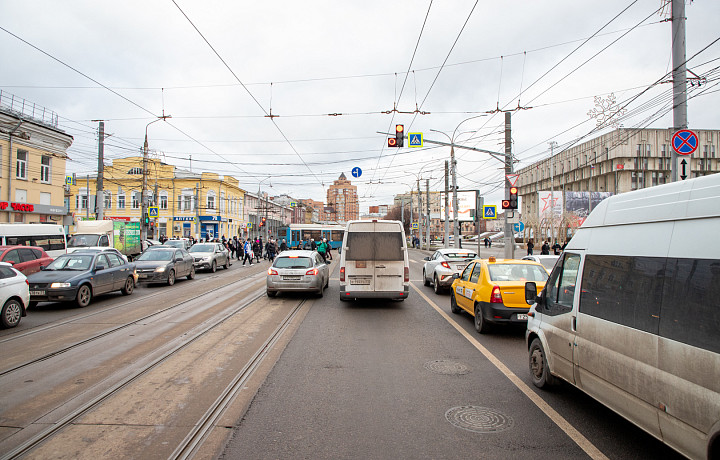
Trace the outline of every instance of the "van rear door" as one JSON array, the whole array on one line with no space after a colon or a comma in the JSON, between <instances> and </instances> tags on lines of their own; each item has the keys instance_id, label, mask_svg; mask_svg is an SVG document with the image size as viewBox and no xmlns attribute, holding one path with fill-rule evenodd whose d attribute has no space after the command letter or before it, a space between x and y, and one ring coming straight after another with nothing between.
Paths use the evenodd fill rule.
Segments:
<instances>
[{"instance_id":1,"label":"van rear door","mask_svg":"<svg viewBox=\"0 0 720 460\"><path fill-rule=\"evenodd\" d=\"M348 231L345 255L348 290L353 291L375 291L375 278L374 273L375 269L374 258L374 253L375 235L372 229L372 223L363 223L359 225L354 226L359 227L358 231Z\"/></svg>"},{"instance_id":2,"label":"van rear door","mask_svg":"<svg viewBox=\"0 0 720 460\"><path fill-rule=\"evenodd\" d=\"M375 222L375 252L374 256L375 266L375 291L394 291L403 292L404 288L404 275L405 261L404 236L401 227L395 223Z\"/></svg>"}]
</instances>

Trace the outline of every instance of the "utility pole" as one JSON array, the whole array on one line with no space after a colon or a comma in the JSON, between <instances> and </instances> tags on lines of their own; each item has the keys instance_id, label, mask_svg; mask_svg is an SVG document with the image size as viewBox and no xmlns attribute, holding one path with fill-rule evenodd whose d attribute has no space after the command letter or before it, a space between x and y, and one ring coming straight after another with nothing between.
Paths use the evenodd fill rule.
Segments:
<instances>
[{"instance_id":1,"label":"utility pole","mask_svg":"<svg viewBox=\"0 0 720 460\"><path fill-rule=\"evenodd\" d=\"M97 213L96 220L104 220L104 195L103 184L104 162L104 121L99 121L98 159L98 174L96 186L96 203Z\"/></svg>"},{"instance_id":2,"label":"utility pole","mask_svg":"<svg viewBox=\"0 0 720 460\"><path fill-rule=\"evenodd\" d=\"M404 200L405 199L401 198L401 223L404 230Z\"/></svg>"},{"instance_id":3,"label":"utility pole","mask_svg":"<svg viewBox=\"0 0 720 460\"><path fill-rule=\"evenodd\" d=\"M451 145L451 165L450 165L452 176L453 209L453 229L454 247L459 249L459 240L458 217L458 207L457 188L456 165L457 163L455 159L454 149L454 145Z\"/></svg>"},{"instance_id":4,"label":"utility pole","mask_svg":"<svg viewBox=\"0 0 720 460\"><path fill-rule=\"evenodd\" d=\"M480 194L479 190L476 190L476 208L475 215L477 240L477 256L479 259L480 255L481 242L480 239L481 229L480 224L483 218L482 212L484 204L484 198Z\"/></svg>"},{"instance_id":5,"label":"utility pole","mask_svg":"<svg viewBox=\"0 0 720 460\"><path fill-rule=\"evenodd\" d=\"M674 132L687 128L687 78L686 61L685 0L672 0L671 7L672 35L672 50L673 70L672 74L673 84L673 128ZM671 181L678 181L677 165L678 154L671 148Z\"/></svg>"},{"instance_id":6,"label":"utility pole","mask_svg":"<svg viewBox=\"0 0 720 460\"><path fill-rule=\"evenodd\" d=\"M171 115L165 115L163 110L163 115L150 122L146 125L146 129L143 150L143 170L142 168L143 176L142 187L141 204L142 208L141 213L141 240L146 240L148 227L145 223L144 217L148 212L147 192L148 156L148 139L147 132L149 125L158 121L171 118Z\"/></svg>"},{"instance_id":7,"label":"utility pole","mask_svg":"<svg viewBox=\"0 0 720 460\"><path fill-rule=\"evenodd\" d=\"M89 172L86 176L86 194L87 198L86 215L86 220L90 220L89 215L90 200L89 183ZM97 202L97 198L96 196L96 200Z\"/></svg>"},{"instance_id":8,"label":"utility pole","mask_svg":"<svg viewBox=\"0 0 720 460\"><path fill-rule=\"evenodd\" d=\"M505 173L506 177L504 178L505 190L505 198L508 199L510 192L509 190L510 186L507 176L513 173L512 145L511 140L511 112L505 112ZM515 241L512 226L510 222L508 214L511 212L517 212L517 210L505 210L504 217L504 236L505 242L504 257L507 259L513 259L515 250Z\"/></svg>"},{"instance_id":9,"label":"utility pole","mask_svg":"<svg viewBox=\"0 0 720 460\"><path fill-rule=\"evenodd\" d=\"M431 222L430 213L430 206L429 183L429 179L426 179L426 200L427 202L426 207L427 211L426 216L427 222L426 229L426 233L427 237L426 240L427 246L427 250L430 250L430 226Z\"/></svg>"},{"instance_id":10,"label":"utility pole","mask_svg":"<svg viewBox=\"0 0 720 460\"><path fill-rule=\"evenodd\" d=\"M558 144L553 141L549 143L551 149L550 166L551 193L551 221L550 219L551 227L551 233L550 237L551 239L551 243L555 240L554 211L555 211L554 188L554 147Z\"/></svg>"},{"instance_id":11,"label":"utility pole","mask_svg":"<svg viewBox=\"0 0 720 460\"><path fill-rule=\"evenodd\" d=\"M446 159L445 164L445 184L444 207L444 213L445 217L444 222L444 248L449 248L449 163Z\"/></svg>"},{"instance_id":12,"label":"utility pole","mask_svg":"<svg viewBox=\"0 0 720 460\"><path fill-rule=\"evenodd\" d=\"M196 182L195 205L196 220L195 225L195 231L198 241L201 237L201 235L200 218L199 220L200 212L200 183Z\"/></svg>"},{"instance_id":13,"label":"utility pole","mask_svg":"<svg viewBox=\"0 0 720 460\"><path fill-rule=\"evenodd\" d=\"M422 214L422 199L420 185L420 181L421 180L417 179L418 201L418 225L420 248L422 248L423 225L422 224L423 219Z\"/></svg>"}]
</instances>

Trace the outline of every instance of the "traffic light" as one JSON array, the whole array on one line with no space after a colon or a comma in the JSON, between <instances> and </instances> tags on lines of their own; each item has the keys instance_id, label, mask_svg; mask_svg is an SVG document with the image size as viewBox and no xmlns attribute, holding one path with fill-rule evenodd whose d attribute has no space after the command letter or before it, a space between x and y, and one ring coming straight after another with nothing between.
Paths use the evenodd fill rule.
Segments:
<instances>
[{"instance_id":1,"label":"traffic light","mask_svg":"<svg viewBox=\"0 0 720 460\"><path fill-rule=\"evenodd\" d=\"M146 213L148 212L144 213L143 221L144 225L148 225L150 221L148 213Z\"/></svg>"},{"instance_id":2,"label":"traffic light","mask_svg":"<svg viewBox=\"0 0 720 460\"><path fill-rule=\"evenodd\" d=\"M397 147L403 147L404 145L404 125L400 124L399 124L397 125L396 126L396 136L395 138Z\"/></svg>"},{"instance_id":3,"label":"traffic light","mask_svg":"<svg viewBox=\"0 0 720 460\"><path fill-rule=\"evenodd\" d=\"M388 138L388 147L397 147L397 142L396 138Z\"/></svg>"},{"instance_id":4,"label":"traffic light","mask_svg":"<svg viewBox=\"0 0 720 460\"><path fill-rule=\"evenodd\" d=\"M510 194L509 199L509 209L518 209L518 188L513 186L509 190Z\"/></svg>"},{"instance_id":5,"label":"traffic light","mask_svg":"<svg viewBox=\"0 0 720 460\"><path fill-rule=\"evenodd\" d=\"M510 200L502 200L501 204L501 208L504 209L512 209L510 206Z\"/></svg>"}]
</instances>

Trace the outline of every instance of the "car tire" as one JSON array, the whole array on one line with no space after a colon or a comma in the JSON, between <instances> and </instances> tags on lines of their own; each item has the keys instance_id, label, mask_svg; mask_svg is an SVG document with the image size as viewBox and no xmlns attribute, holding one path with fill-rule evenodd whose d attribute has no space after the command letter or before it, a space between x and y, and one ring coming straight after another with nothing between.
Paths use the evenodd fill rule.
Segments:
<instances>
[{"instance_id":1,"label":"car tire","mask_svg":"<svg viewBox=\"0 0 720 460\"><path fill-rule=\"evenodd\" d=\"M123 288L121 289L121 293L124 295L128 295L132 294L135 285L134 280L135 279L131 276L129 277L128 277Z\"/></svg>"},{"instance_id":2,"label":"car tire","mask_svg":"<svg viewBox=\"0 0 720 460\"><path fill-rule=\"evenodd\" d=\"M175 272L174 270L170 270L170 271L168 274L167 284L170 286L174 285L175 281Z\"/></svg>"},{"instance_id":3,"label":"car tire","mask_svg":"<svg viewBox=\"0 0 720 460\"><path fill-rule=\"evenodd\" d=\"M16 327L19 323L22 316L23 307L20 301L16 299L8 299L3 306L0 315L1 323L3 328L11 328Z\"/></svg>"},{"instance_id":4,"label":"car tire","mask_svg":"<svg viewBox=\"0 0 720 460\"><path fill-rule=\"evenodd\" d=\"M323 297L324 293L324 284L321 284L321 286L318 292L317 293L317 297Z\"/></svg>"},{"instance_id":5,"label":"car tire","mask_svg":"<svg viewBox=\"0 0 720 460\"><path fill-rule=\"evenodd\" d=\"M79 287L76 297L76 303L78 307L83 308L89 305L92 299L92 291L89 285L85 284Z\"/></svg>"},{"instance_id":6,"label":"car tire","mask_svg":"<svg viewBox=\"0 0 720 460\"><path fill-rule=\"evenodd\" d=\"M266 293L267 296L270 297L274 297L276 296L278 292L276 291L267 290Z\"/></svg>"},{"instance_id":7,"label":"car tire","mask_svg":"<svg viewBox=\"0 0 720 460\"><path fill-rule=\"evenodd\" d=\"M187 276L187 279L190 280L194 279L196 271L194 266L192 266L190 272Z\"/></svg>"},{"instance_id":8,"label":"car tire","mask_svg":"<svg viewBox=\"0 0 720 460\"><path fill-rule=\"evenodd\" d=\"M217 269L216 261L214 259L211 264L210 272L213 273L215 273Z\"/></svg>"},{"instance_id":9,"label":"car tire","mask_svg":"<svg viewBox=\"0 0 720 460\"><path fill-rule=\"evenodd\" d=\"M441 294L443 290L440 284L436 274L435 274L433 278L433 288L436 295L440 295Z\"/></svg>"},{"instance_id":10,"label":"car tire","mask_svg":"<svg viewBox=\"0 0 720 460\"><path fill-rule=\"evenodd\" d=\"M461 309L457 304L457 302L454 293L451 292L450 297L450 304L451 312L455 314L460 314L462 310Z\"/></svg>"},{"instance_id":11,"label":"car tire","mask_svg":"<svg viewBox=\"0 0 720 460\"><path fill-rule=\"evenodd\" d=\"M539 338L535 338L531 343L529 350L529 368L532 381L536 387L541 388L554 385L557 383L557 379L550 373L544 348Z\"/></svg>"},{"instance_id":12,"label":"car tire","mask_svg":"<svg viewBox=\"0 0 720 460\"><path fill-rule=\"evenodd\" d=\"M423 282L424 286L430 286L430 283L426 276L426 273L424 269L423 270Z\"/></svg>"},{"instance_id":13,"label":"car tire","mask_svg":"<svg viewBox=\"0 0 720 460\"><path fill-rule=\"evenodd\" d=\"M483 334L490 332L490 326L484 318L483 316L482 309L479 303L476 303L474 309L474 324L475 328L478 333Z\"/></svg>"},{"instance_id":14,"label":"car tire","mask_svg":"<svg viewBox=\"0 0 720 460\"><path fill-rule=\"evenodd\" d=\"M38 301L29 301L28 304L27 309L31 309L34 308L38 305Z\"/></svg>"}]
</instances>

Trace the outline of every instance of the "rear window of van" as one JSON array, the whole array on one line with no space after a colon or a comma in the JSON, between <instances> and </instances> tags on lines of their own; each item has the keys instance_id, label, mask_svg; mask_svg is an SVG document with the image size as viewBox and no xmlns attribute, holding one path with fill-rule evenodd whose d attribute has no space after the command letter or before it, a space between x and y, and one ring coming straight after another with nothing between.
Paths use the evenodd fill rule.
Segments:
<instances>
[{"instance_id":1,"label":"rear window of van","mask_svg":"<svg viewBox=\"0 0 720 460\"><path fill-rule=\"evenodd\" d=\"M347 249L345 257L346 260L364 260L387 261L404 261L403 240L402 232L347 232Z\"/></svg>"}]
</instances>

